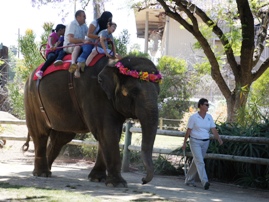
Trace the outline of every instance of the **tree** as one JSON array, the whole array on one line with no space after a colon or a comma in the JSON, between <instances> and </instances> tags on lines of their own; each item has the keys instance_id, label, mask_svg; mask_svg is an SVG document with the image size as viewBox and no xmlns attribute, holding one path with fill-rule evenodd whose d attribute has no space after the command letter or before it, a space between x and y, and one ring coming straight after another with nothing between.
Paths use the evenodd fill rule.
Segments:
<instances>
[{"instance_id":1,"label":"tree","mask_svg":"<svg viewBox=\"0 0 269 202\"><path fill-rule=\"evenodd\" d=\"M94 19L98 18L105 9L104 8L104 2L106 2L106 0L67 0L69 1L63 0L31 0L33 8L34 7L38 7L38 8L43 5L52 4L55 6L61 6L61 9L59 9L59 15L63 16L62 17L62 20L64 23L65 19L65 18L69 13L65 11L65 7L69 7L71 2L73 2L74 6L74 13L77 9L77 3L81 4L80 5L80 8L85 11L88 6L90 2L92 2L94 13L93 19L94 17Z\"/></svg>"},{"instance_id":2,"label":"tree","mask_svg":"<svg viewBox=\"0 0 269 202\"><path fill-rule=\"evenodd\" d=\"M46 5L52 3L52 4L63 3L66 1L64 0L31 0L32 4L32 6L41 7L39 6ZM87 7L91 0L69 0L69 5L71 1L72 2L74 3L74 7L78 1L80 3L83 10L85 10L86 6ZM100 2L99 0L98 0L93 0L91 1Z\"/></svg>"},{"instance_id":3,"label":"tree","mask_svg":"<svg viewBox=\"0 0 269 202\"><path fill-rule=\"evenodd\" d=\"M124 29L120 34L120 36L116 38L114 38L114 42L115 44L117 53L123 57L127 55L127 45L129 44L130 38L130 34L129 34L127 29Z\"/></svg>"},{"instance_id":4,"label":"tree","mask_svg":"<svg viewBox=\"0 0 269 202\"><path fill-rule=\"evenodd\" d=\"M188 110L188 103L184 100L188 100L190 96L190 90L191 86L189 81L188 83L187 67L187 63L183 60L182 60L167 56L164 56L160 58L158 65L158 69L163 73L164 78L160 87L159 102L161 104L160 113L160 117L163 117L173 119L181 119L184 111Z\"/></svg>"},{"instance_id":5,"label":"tree","mask_svg":"<svg viewBox=\"0 0 269 202\"><path fill-rule=\"evenodd\" d=\"M24 58L24 59L19 60L19 58L16 63L16 66L14 70L15 71L15 75L12 82L10 82L8 86L9 96L10 103L12 107L12 114L22 119L23 119L25 115L24 112L23 97L23 93L24 85L31 72L42 63L45 62L39 53L39 48L40 44L35 42L36 37L34 33L31 29L27 29L25 33L19 40L19 47ZM53 25L49 23L45 23L43 26L45 33L42 35L47 35L48 31L49 29L50 31Z\"/></svg>"},{"instance_id":6,"label":"tree","mask_svg":"<svg viewBox=\"0 0 269 202\"><path fill-rule=\"evenodd\" d=\"M269 21L269 3L260 3L263 1L258 1L236 0L234 5L237 6L230 9L226 8L226 10L220 6L215 7L216 11L212 15L208 14L198 6L190 1L182 0L156 0L162 5L166 15L174 19L178 22L196 38L205 54L211 66L211 75L213 79L217 84L219 88L226 100L227 104L227 121L231 122L235 120L237 110L245 107L249 93L251 84L261 76L266 71L269 66L269 57L263 63L258 64L261 54L264 49ZM221 66L219 62L219 56L215 54L214 47L210 45L210 39L206 38L201 29L201 24L198 23L199 20L210 29L213 34L218 37L221 43L227 63L230 67L234 76L235 87L230 89L221 72ZM219 23L220 19L218 14L223 14L222 17L227 16L223 20L230 26L230 31L226 32L220 27ZM254 17L261 22L256 36L254 30ZM240 35L240 44L237 38L233 38L235 33ZM233 5L233 1L227 1L228 5ZM235 46L238 42L240 46ZM239 47L239 51L235 50ZM239 62L235 59L239 58Z\"/></svg>"}]
</instances>

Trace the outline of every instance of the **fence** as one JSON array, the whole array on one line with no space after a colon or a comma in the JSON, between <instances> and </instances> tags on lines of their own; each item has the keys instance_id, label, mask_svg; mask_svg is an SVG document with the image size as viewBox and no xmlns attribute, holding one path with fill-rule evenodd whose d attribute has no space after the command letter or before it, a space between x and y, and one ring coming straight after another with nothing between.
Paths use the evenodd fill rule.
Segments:
<instances>
[{"instance_id":1,"label":"fence","mask_svg":"<svg viewBox=\"0 0 269 202\"><path fill-rule=\"evenodd\" d=\"M142 133L141 128L133 127L131 126L133 125L129 120L126 124L125 133L125 140L124 145L120 144L120 148L123 149L123 153L122 170L124 172L128 172L129 170L130 155L130 151L141 151L141 147L132 145L132 133ZM251 163L258 164L269 165L269 159L263 158L248 157L240 156L229 155L209 153L204 157L208 159L213 159L226 160L240 162ZM232 136L220 135L223 141L240 142L248 143L263 144L269 144L269 138L261 137L250 137ZM178 137L184 137L185 133L180 131L161 130L157 130L157 135L164 135ZM75 145L98 146L98 142L94 142L78 140L73 140L68 144ZM0 139L11 140L26 141L26 137L22 137L0 134ZM153 148L153 153L166 154L170 154L174 150L169 149L157 148ZM25 125L25 121L20 120L18 121L10 121L0 120L0 124L8 124ZM190 157L192 156L191 152L186 152L186 156ZM209 139L213 139L212 135Z\"/></svg>"}]
</instances>

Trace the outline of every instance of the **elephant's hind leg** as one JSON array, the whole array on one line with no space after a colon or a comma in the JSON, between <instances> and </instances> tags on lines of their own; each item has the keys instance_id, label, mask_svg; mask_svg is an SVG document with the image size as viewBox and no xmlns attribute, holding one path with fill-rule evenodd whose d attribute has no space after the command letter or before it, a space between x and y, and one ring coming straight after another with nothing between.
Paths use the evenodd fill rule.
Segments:
<instances>
[{"instance_id":1,"label":"elephant's hind leg","mask_svg":"<svg viewBox=\"0 0 269 202\"><path fill-rule=\"evenodd\" d=\"M35 148L35 154L34 167L33 174L34 176L47 177L51 176L51 174L50 170L48 166L46 154L47 143L48 139L48 135L43 135L39 136L32 136Z\"/></svg>"},{"instance_id":2,"label":"elephant's hind leg","mask_svg":"<svg viewBox=\"0 0 269 202\"><path fill-rule=\"evenodd\" d=\"M63 146L67 144L69 142L74 138L76 134L74 133L61 132L53 130L51 130L50 135L50 140L47 149L47 158L49 169L51 169L52 164L59 154Z\"/></svg>"},{"instance_id":3,"label":"elephant's hind leg","mask_svg":"<svg viewBox=\"0 0 269 202\"><path fill-rule=\"evenodd\" d=\"M96 161L95 165L92 170L88 176L88 179L89 177L90 181L99 182L103 182L105 181L107 176L106 175L106 166L104 161L102 152L100 148L100 146L98 146L98 152Z\"/></svg>"}]
</instances>

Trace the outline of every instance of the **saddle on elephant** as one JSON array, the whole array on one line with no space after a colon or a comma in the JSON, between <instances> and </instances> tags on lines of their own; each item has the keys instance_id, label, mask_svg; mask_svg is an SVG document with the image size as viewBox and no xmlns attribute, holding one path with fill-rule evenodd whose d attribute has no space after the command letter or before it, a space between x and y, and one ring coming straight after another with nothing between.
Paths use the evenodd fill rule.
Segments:
<instances>
[{"instance_id":1,"label":"saddle on elephant","mask_svg":"<svg viewBox=\"0 0 269 202\"><path fill-rule=\"evenodd\" d=\"M56 66L53 64L50 65L43 74L43 77L56 71L63 70L69 71L68 70L71 64L71 54L67 54L63 59L63 64L61 65ZM90 66L94 66L96 62L100 60L101 58L105 56L105 54L97 54L94 59L93 59L89 65ZM39 65L35 72L35 73L40 70L44 63L43 63ZM37 80L38 78L34 73L34 77L33 80Z\"/></svg>"}]
</instances>

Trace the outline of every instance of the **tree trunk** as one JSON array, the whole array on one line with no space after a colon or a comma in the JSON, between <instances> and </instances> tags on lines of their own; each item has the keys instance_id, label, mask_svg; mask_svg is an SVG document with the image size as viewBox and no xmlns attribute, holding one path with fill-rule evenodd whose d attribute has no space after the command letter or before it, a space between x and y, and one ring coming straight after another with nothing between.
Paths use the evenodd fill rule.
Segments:
<instances>
[{"instance_id":1,"label":"tree trunk","mask_svg":"<svg viewBox=\"0 0 269 202\"><path fill-rule=\"evenodd\" d=\"M249 93L248 83L242 87L237 86L233 92L227 97L225 97L227 104L227 122L235 122L235 121L237 117L237 113L239 109L247 107L246 106L247 100Z\"/></svg>"}]
</instances>

